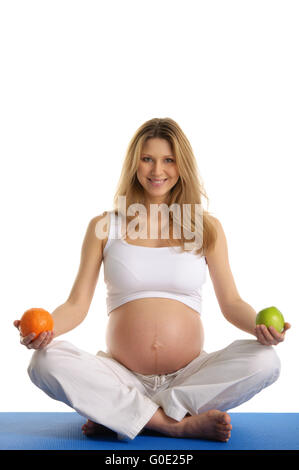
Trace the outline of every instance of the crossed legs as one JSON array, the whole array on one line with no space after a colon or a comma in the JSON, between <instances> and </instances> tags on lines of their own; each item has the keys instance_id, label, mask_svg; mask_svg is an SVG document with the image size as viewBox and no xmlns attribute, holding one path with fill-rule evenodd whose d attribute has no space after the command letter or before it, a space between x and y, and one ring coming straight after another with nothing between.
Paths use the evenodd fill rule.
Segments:
<instances>
[{"instance_id":1,"label":"crossed legs","mask_svg":"<svg viewBox=\"0 0 299 470\"><path fill-rule=\"evenodd\" d=\"M169 387L148 397L140 380L131 372L112 358L94 356L65 341L56 340L43 350L34 352L28 370L29 376L34 383L52 398L64 402L89 420L85 427L86 434L92 433L92 423L96 423L130 439L134 438L143 428L152 429L174 437L194 437L226 441L230 436L231 429L230 418L226 411L248 400L254 395L272 383L278 378L280 370L280 362L273 347L261 345L257 340L238 340L221 350L208 354L204 352L184 368L182 372L174 378Z\"/></svg>"}]
</instances>

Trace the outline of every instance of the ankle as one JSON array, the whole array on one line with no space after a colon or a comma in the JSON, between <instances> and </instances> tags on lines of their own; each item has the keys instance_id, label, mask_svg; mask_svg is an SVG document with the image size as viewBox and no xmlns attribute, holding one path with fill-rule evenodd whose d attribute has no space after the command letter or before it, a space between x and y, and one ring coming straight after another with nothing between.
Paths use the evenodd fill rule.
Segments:
<instances>
[{"instance_id":1,"label":"ankle","mask_svg":"<svg viewBox=\"0 0 299 470\"><path fill-rule=\"evenodd\" d=\"M180 422L177 421L170 417L165 414L164 410L160 406L155 413L145 426L146 429L150 429L174 437L178 436L180 433L179 428L180 430Z\"/></svg>"}]
</instances>

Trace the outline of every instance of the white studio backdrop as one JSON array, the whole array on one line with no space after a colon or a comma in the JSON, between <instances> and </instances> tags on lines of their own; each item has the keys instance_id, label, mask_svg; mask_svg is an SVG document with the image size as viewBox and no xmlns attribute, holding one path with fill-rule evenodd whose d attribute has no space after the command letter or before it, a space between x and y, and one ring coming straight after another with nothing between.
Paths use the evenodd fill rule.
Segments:
<instances>
[{"instance_id":1,"label":"white studio backdrop","mask_svg":"<svg viewBox=\"0 0 299 470\"><path fill-rule=\"evenodd\" d=\"M30 307L43 307L51 312L67 299L79 268L81 246L89 220L105 210L110 210L128 143L136 129L145 121L154 117L170 117L178 122L190 140L210 202L208 209L222 222L227 237L231 267L240 295L257 311L271 305L277 306L292 325L283 344L275 347L282 361L281 376L276 383L233 411L246 412L298 412L298 264L298 123L299 96L298 87L299 4L295 1L236 0L232 1L164 0L64 1L9 1L0 2L1 192L2 227L1 232L1 411L74 411L62 403L53 400L32 384L26 371L32 352L20 345L18 332L12 325ZM99 282L87 317L79 327L57 339L71 341L81 348L93 353L105 348L106 296L102 265ZM205 350L209 352L223 347L236 339L254 338L223 319L209 276L204 288L203 319L205 330Z\"/></svg>"}]
</instances>

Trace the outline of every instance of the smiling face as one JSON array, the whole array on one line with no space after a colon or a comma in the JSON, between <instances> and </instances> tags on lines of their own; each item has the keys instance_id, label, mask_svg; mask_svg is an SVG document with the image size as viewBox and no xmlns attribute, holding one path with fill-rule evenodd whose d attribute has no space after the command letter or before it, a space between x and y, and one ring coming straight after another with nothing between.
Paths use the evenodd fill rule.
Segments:
<instances>
[{"instance_id":1,"label":"smiling face","mask_svg":"<svg viewBox=\"0 0 299 470\"><path fill-rule=\"evenodd\" d=\"M176 159L172 152L171 145L166 139L158 138L149 138L146 142L142 150L139 163L137 170L137 178L144 189L146 198L146 203L147 205L155 203L159 204L165 201L168 193L177 182L179 178L179 173L176 162Z\"/></svg>"}]
</instances>

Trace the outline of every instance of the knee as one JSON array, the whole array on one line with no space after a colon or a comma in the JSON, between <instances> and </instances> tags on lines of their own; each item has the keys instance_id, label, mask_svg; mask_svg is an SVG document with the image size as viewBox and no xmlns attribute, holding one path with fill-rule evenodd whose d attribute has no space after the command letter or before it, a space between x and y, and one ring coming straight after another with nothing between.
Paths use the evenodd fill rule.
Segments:
<instances>
[{"instance_id":1,"label":"knee","mask_svg":"<svg viewBox=\"0 0 299 470\"><path fill-rule=\"evenodd\" d=\"M262 380L269 385L277 380L280 374L281 368L281 362L278 355L273 346L267 346L263 345L256 340L245 340L246 359L249 374L256 374L260 375Z\"/></svg>"},{"instance_id":2,"label":"knee","mask_svg":"<svg viewBox=\"0 0 299 470\"><path fill-rule=\"evenodd\" d=\"M35 383L39 379L46 374L48 369L49 369L50 363L50 356L47 350L48 349L40 349L42 350L38 350L34 351L27 369L27 372L31 380Z\"/></svg>"},{"instance_id":3,"label":"knee","mask_svg":"<svg viewBox=\"0 0 299 470\"><path fill-rule=\"evenodd\" d=\"M278 355L273 346L265 346L260 344L261 347L257 357L258 362L266 381L270 384L276 381L280 375L281 367L281 363Z\"/></svg>"},{"instance_id":4,"label":"knee","mask_svg":"<svg viewBox=\"0 0 299 470\"><path fill-rule=\"evenodd\" d=\"M27 369L27 372L32 382L36 383L45 377L55 369L60 362L58 357L59 353L59 349L63 346L61 343L67 343L63 341L55 341L50 343L46 348L34 351Z\"/></svg>"}]
</instances>

